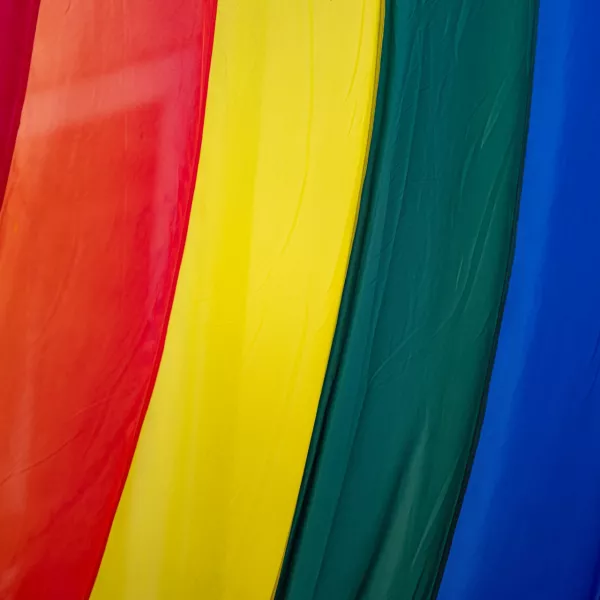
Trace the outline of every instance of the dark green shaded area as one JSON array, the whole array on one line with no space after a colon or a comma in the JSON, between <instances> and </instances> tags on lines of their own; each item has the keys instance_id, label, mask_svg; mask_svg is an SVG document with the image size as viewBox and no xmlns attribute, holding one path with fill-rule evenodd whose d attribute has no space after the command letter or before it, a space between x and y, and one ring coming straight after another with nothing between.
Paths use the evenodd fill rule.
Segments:
<instances>
[{"instance_id":1,"label":"dark green shaded area","mask_svg":"<svg viewBox=\"0 0 600 600\"><path fill-rule=\"evenodd\" d=\"M510 266L524 153L531 82L537 4L535 0L388 0L373 134L359 218L342 304L296 513L276 595L277 600L423 599L433 598L477 439Z\"/></svg>"}]
</instances>

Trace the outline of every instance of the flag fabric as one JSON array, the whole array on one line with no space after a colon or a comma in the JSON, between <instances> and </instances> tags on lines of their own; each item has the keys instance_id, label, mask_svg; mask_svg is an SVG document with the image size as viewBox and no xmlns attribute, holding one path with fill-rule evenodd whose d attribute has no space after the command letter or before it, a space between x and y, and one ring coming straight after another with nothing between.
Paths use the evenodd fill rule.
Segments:
<instances>
[{"instance_id":1,"label":"flag fabric","mask_svg":"<svg viewBox=\"0 0 600 600\"><path fill-rule=\"evenodd\" d=\"M600 324L598 163L600 43L594 33L600 10L592 0L288 0L0 0L0 598L14 600L375 600L391 598L426 600L592 600L598 596L600 393L598 385Z\"/></svg>"},{"instance_id":2,"label":"flag fabric","mask_svg":"<svg viewBox=\"0 0 600 600\"><path fill-rule=\"evenodd\" d=\"M0 596L7 598L79 598L87 596L94 582L151 393L160 358L186 232L198 160L216 5L212 0L183 2L131 0L120 3L73 0L42 0L39 11L26 94L0 216L0 403ZM2 0L16 5L22 0Z\"/></svg>"}]
</instances>

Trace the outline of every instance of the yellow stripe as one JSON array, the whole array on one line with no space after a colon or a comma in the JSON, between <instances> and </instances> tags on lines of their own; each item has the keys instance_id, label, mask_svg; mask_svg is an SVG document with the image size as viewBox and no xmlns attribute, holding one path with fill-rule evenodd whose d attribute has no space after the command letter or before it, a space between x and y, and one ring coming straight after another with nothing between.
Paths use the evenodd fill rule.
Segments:
<instances>
[{"instance_id":1,"label":"yellow stripe","mask_svg":"<svg viewBox=\"0 0 600 600\"><path fill-rule=\"evenodd\" d=\"M291 522L333 334L356 217L373 109L381 13L380 0L220 0L202 153L188 236L164 353L151 403L92 596L93 600L268 600L275 584Z\"/></svg>"}]
</instances>

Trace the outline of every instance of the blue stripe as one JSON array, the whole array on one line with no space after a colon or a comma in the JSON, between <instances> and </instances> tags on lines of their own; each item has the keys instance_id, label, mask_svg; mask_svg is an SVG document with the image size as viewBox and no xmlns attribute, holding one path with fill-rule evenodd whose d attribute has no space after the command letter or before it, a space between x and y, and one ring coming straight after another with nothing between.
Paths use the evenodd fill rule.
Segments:
<instances>
[{"instance_id":1,"label":"blue stripe","mask_svg":"<svg viewBox=\"0 0 600 600\"><path fill-rule=\"evenodd\" d=\"M438 599L443 600L590 600L597 597L600 556L600 2L596 0L541 0L531 117L515 258L481 438Z\"/></svg>"}]
</instances>

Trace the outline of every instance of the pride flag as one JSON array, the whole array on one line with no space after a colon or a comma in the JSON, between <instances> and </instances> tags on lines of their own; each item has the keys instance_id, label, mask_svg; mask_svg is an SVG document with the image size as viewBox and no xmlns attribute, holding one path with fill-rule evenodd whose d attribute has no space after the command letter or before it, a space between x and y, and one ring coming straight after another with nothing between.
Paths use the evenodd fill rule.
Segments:
<instances>
[{"instance_id":1,"label":"pride flag","mask_svg":"<svg viewBox=\"0 0 600 600\"><path fill-rule=\"evenodd\" d=\"M596 600L600 591L600 383L600 258L599 113L600 5L588 0L0 0L0 600Z\"/></svg>"}]
</instances>

